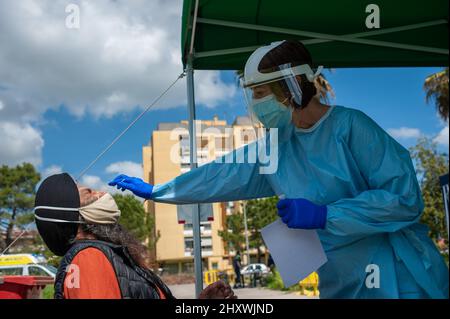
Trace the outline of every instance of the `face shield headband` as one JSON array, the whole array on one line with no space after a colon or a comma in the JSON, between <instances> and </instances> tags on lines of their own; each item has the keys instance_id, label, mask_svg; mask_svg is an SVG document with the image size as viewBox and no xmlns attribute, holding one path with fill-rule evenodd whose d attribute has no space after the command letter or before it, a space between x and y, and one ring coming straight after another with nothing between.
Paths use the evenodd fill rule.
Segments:
<instances>
[{"instance_id":1,"label":"face shield headband","mask_svg":"<svg viewBox=\"0 0 450 319\"><path fill-rule=\"evenodd\" d=\"M322 72L324 66L319 66L314 73L309 64L304 64L292 67L290 63L286 64L280 65L278 71L266 73L259 72L258 70L253 70L252 74L244 74L244 79L243 88L249 88L264 84L266 84L283 80L287 77L294 77L298 75L304 75L309 82L313 82Z\"/></svg>"}]
</instances>

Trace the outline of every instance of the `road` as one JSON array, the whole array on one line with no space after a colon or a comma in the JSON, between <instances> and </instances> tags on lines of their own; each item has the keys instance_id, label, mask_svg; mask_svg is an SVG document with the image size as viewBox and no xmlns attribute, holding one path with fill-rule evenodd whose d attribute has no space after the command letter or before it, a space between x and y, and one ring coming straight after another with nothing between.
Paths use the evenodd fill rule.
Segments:
<instances>
[{"instance_id":1,"label":"road","mask_svg":"<svg viewBox=\"0 0 450 319\"><path fill-rule=\"evenodd\" d=\"M239 299L316 299L319 297L310 297L297 294L298 293L280 291L263 288L242 288L238 289L234 289L235 294L237 295ZM181 285L173 285L169 286L174 296L179 299L194 299L195 292L195 288L194 284L183 284Z\"/></svg>"}]
</instances>

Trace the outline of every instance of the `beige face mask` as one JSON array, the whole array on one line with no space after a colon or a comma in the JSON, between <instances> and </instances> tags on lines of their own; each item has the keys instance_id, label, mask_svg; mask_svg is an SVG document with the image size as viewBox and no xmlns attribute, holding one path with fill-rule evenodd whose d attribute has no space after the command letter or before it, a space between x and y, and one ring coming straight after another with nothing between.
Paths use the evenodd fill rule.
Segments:
<instances>
[{"instance_id":1,"label":"beige face mask","mask_svg":"<svg viewBox=\"0 0 450 319\"><path fill-rule=\"evenodd\" d=\"M111 194L106 193L94 202L86 206L79 208L79 213L84 219L87 223L100 224L113 224L117 223L121 213L114 199Z\"/></svg>"}]
</instances>

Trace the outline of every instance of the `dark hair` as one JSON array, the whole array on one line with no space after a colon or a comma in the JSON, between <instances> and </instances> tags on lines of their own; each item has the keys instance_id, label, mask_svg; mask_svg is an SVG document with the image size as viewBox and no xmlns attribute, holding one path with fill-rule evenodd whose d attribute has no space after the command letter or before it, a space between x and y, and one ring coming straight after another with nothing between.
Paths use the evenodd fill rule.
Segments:
<instances>
[{"instance_id":1,"label":"dark hair","mask_svg":"<svg viewBox=\"0 0 450 319\"><path fill-rule=\"evenodd\" d=\"M294 40L287 40L282 43L268 52L266 54L261 60L258 69L261 73L268 72L272 72L277 71L279 66L284 64L291 63L291 66L295 66L305 64L307 64L313 67L313 61L310 53L304 45L300 41ZM300 106L298 106L292 101L296 107L305 107L317 93L317 90L314 83L308 81L305 75L301 75L301 82L300 86L303 94L302 98L302 102ZM287 86L284 82L280 82L282 90L285 96L290 98L291 94Z\"/></svg>"},{"instance_id":2,"label":"dark hair","mask_svg":"<svg viewBox=\"0 0 450 319\"><path fill-rule=\"evenodd\" d=\"M149 254L146 247L139 242L129 231L119 224L89 224L81 224L81 229L85 234L92 235L98 240L99 240L126 247L134 261L141 267L147 269L151 269L149 261Z\"/></svg>"}]
</instances>

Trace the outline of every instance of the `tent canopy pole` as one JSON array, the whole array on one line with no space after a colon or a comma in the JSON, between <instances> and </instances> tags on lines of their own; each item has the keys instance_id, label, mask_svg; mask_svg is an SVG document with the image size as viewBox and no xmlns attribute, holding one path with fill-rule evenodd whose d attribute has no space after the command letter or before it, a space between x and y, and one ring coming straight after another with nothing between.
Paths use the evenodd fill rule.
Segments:
<instances>
[{"instance_id":1,"label":"tent canopy pole","mask_svg":"<svg viewBox=\"0 0 450 319\"><path fill-rule=\"evenodd\" d=\"M192 64L192 60L194 55L194 50L195 32L198 9L198 0L195 3L195 5L192 26L193 31L192 34L188 61L186 69L187 83L187 93L189 116L189 131L190 153L190 166L191 170L197 168L197 156L196 133L195 122L196 118L194 84L194 72ZM203 288L203 279L202 258L201 243L200 220L200 208L199 204L194 204L192 220L193 231L194 251L195 290L196 299L198 298Z\"/></svg>"}]
</instances>

